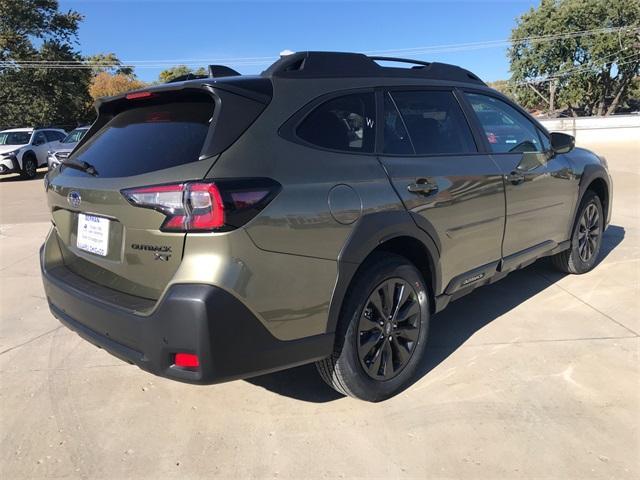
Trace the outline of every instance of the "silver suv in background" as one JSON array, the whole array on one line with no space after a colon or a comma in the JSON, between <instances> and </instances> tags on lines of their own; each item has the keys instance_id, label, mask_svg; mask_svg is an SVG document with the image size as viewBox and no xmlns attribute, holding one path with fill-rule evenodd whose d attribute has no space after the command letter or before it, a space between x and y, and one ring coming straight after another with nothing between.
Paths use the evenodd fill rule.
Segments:
<instances>
[{"instance_id":1,"label":"silver suv in background","mask_svg":"<svg viewBox=\"0 0 640 480\"><path fill-rule=\"evenodd\" d=\"M70 132L67 136L51 149L47 153L47 162L49 170L51 170L57 166L68 157L78 143L90 128L89 126L82 126L84 127L79 127Z\"/></svg>"},{"instance_id":2,"label":"silver suv in background","mask_svg":"<svg viewBox=\"0 0 640 480\"><path fill-rule=\"evenodd\" d=\"M18 128L0 131L0 174L20 173L23 178L29 179L35 177L37 169L47 163L47 151L68 135L64 130L51 128L42 129L26 128Z\"/></svg>"}]
</instances>

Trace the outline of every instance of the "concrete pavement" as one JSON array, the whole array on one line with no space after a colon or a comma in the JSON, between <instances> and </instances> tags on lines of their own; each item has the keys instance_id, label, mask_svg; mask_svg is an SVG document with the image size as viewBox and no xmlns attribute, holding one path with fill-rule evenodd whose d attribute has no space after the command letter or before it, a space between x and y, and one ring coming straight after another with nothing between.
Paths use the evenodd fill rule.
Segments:
<instances>
[{"instance_id":1,"label":"concrete pavement","mask_svg":"<svg viewBox=\"0 0 640 480\"><path fill-rule=\"evenodd\" d=\"M37 250L49 226L40 179L26 182L0 177L0 478L141 479L186 478L559 478L640 478L640 144L630 142L592 146L608 158L615 182L613 220L606 234L602 260L594 271L582 276L560 276L544 260L456 302L433 320L429 356L419 380L401 395L377 405L338 396L324 384L309 366L252 379L207 387L190 386L154 377L118 360L59 325L47 310L38 270Z\"/></svg>"}]
</instances>

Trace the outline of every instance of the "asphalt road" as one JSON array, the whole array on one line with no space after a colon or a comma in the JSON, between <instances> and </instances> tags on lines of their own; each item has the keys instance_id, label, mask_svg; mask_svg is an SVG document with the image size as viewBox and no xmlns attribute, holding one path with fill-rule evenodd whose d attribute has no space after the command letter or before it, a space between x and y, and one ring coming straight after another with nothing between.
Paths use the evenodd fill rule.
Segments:
<instances>
[{"instance_id":1,"label":"asphalt road","mask_svg":"<svg viewBox=\"0 0 640 480\"><path fill-rule=\"evenodd\" d=\"M247 380L206 387L185 385L149 375L108 355L59 325L48 312L39 276L37 250L49 227L41 179L27 181L0 177L0 477L4 479L58 478L81 479L168 478L496 478L640 478L640 359L640 141L594 146L609 159L615 182L613 221L606 234L601 262L593 272L582 276L562 276L543 261L454 303L433 321L429 356L419 380L401 395L377 405L340 397L323 384L311 366Z\"/></svg>"}]
</instances>

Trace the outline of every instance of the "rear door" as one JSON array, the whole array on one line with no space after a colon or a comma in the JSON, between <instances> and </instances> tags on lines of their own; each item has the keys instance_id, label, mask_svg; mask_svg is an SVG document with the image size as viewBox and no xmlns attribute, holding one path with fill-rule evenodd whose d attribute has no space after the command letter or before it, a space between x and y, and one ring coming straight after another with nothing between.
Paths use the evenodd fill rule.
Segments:
<instances>
[{"instance_id":1,"label":"rear door","mask_svg":"<svg viewBox=\"0 0 640 480\"><path fill-rule=\"evenodd\" d=\"M506 261L510 255L528 254L524 251L530 248L532 257L537 254L537 249L546 250L567 239L576 191L575 181L569 161L562 155L555 156L551 154L546 136L534 123L515 107L496 97L478 92L469 91L465 95L471 106L483 131L485 140L495 162L501 167L505 180L507 211L503 255Z\"/></svg>"},{"instance_id":2,"label":"rear door","mask_svg":"<svg viewBox=\"0 0 640 480\"><path fill-rule=\"evenodd\" d=\"M66 267L87 279L123 292L156 300L177 269L181 259L185 233L162 232L160 228L166 218L163 213L149 208L139 208L130 204L121 193L123 189L203 178L216 157L199 159L208 133L214 109L213 98L205 94L196 95L171 97L168 101L158 98L131 100L125 109L110 115L103 127L76 150L69 160L77 163L86 162L95 168L95 175L63 165L49 174L48 200L51 208L57 236Z\"/></svg>"},{"instance_id":3,"label":"rear door","mask_svg":"<svg viewBox=\"0 0 640 480\"><path fill-rule=\"evenodd\" d=\"M422 89L418 90L391 90L384 93L384 138L380 158L387 170L395 188L407 209L412 213L418 224L434 237L440 248L443 282L449 293L492 275L500 259L500 249L503 232L505 207L502 176L499 168L488 155L477 146L471 129L455 94L451 89Z\"/></svg>"}]
</instances>

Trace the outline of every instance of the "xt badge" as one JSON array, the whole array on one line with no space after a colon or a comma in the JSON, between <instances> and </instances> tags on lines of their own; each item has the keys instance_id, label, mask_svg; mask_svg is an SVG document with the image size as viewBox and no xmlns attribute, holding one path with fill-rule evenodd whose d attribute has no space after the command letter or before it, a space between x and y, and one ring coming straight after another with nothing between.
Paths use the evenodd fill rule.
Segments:
<instances>
[{"instance_id":1,"label":"xt badge","mask_svg":"<svg viewBox=\"0 0 640 480\"><path fill-rule=\"evenodd\" d=\"M171 258L171 246L164 246L132 243L131 246L132 249L152 252L154 256L154 260L167 261Z\"/></svg>"}]
</instances>

